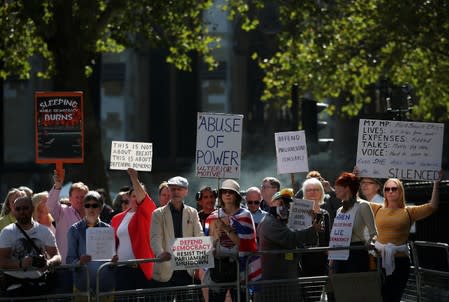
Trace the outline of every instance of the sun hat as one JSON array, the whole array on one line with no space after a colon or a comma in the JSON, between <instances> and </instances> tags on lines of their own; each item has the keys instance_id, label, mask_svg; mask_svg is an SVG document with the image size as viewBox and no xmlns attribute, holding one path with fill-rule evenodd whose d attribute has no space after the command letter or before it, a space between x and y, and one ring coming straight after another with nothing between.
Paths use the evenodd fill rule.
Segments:
<instances>
[{"instance_id":1,"label":"sun hat","mask_svg":"<svg viewBox=\"0 0 449 302\"><path fill-rule=\"evenodd\" d=\"M176 186L186 188L188 188L189 183L188 182L186 178L180 176L176 176L171 178L167 181L167 182L169 186Z\"/></svg>"}]
</instances>

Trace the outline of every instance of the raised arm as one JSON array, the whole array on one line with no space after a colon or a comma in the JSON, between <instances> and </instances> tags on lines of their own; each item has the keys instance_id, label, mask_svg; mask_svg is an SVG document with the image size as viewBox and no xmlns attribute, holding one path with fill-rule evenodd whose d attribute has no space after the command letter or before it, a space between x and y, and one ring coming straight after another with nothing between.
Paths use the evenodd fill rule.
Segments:
<instances>
[{"instance_id":1,"label":"raised arm","mask_svg":"<svg viewBox=\"0 0 449 302\"><path fill-rule=\"evenodd\" d=\"M128 168L128 173L130 177L131 182L137 198L137 202L140 203L144 200L146 193L141 183L138 178L138 174L136 170L132 168Z\"/></svg>"},{"instance_id":2,"label":"raised arm","mask_svg":"<svg viewBox=\"0 0 449 302\"><path fill-rule=\"evenodd\" d=\"M443 170L440 170L438 179L434 181L431 199L430 202L431 206L434 211L438 209L439 203L439 184L444 175L444 174Z\"/></svg>"},{"instance_id":3,"label":"raised arm","mask_svg":"<svg viewBox=\"0 0 449 302\"><path fill-rule=\"evenodd\" d=\"M60 202L59 201L61 188L64 181L65 173L63 169L61 175L58 175L57 171L55 169L54 171L53 180L54 184L51 190L50 190L48 198L46 203L50 213L52 215L56 222L58 222L60 218L62 210L62 206Z\"/></svg>"}]
</instances>

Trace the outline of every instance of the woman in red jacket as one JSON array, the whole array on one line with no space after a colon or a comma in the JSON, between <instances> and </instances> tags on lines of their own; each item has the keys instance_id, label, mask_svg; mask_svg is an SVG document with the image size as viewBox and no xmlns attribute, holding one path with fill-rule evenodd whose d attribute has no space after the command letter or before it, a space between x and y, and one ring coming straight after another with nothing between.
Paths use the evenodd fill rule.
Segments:
<instances>
[{"instance_id":1,"label":"woman in red jacket","mask_svg":"<svg viewBox=\"0 0 449 302\"><path fill-rule=\"evenodd\" d=\"M145 191L143 185L139 182L137 171L129 167L128 172L133 187L129 192L129 209L116 215L112 219L111 224L114 229L116 241L116 249L118 261L137 259L154 258L154 254L150 245L150 229L152 213L157 206ZM116 273L116 290L123 290L150 287L153 273L153 263L141 263L136 267L126 266L118 266Z\"/></svg>"}]
</instances>

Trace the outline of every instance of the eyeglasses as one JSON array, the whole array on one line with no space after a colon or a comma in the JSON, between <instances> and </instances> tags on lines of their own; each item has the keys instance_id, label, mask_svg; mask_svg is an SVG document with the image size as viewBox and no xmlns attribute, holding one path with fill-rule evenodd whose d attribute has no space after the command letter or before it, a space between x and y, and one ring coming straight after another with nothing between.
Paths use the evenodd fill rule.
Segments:
<instances>
[{"instance_id":1,"label":"eyeglasses","mask_svg":"<svg viewBox=\"0 0 449 302\"><path fill-rule=\"evenodd\" d=\"M31 208L28 206L21 206L23 207L18 206L20 207L15 207L15 211L19 212L20 211L27 211Z\"/></svg>"},{"instance_id":2,"label":"eyeglasses","mask_svg":"<svg viewBox=\"0 0 449 302\"><path fill-rule=\"evenodd\" d=\"M84 204L84 208L93 208L95 209L100 207L100 205L95 203L96 204Z\"/></svg>"},{"instance_id":3,"label":"eyeglasses","mask_svg":"<svg viewBox=\"0 0 449 302\"><path fill-rule=\"evenodd\" d=\"M370 181L363 181L359 184L363 185L368 184L376 184L376 182Z\"/></svg>"},{"instance_id":4,"label":"eyeglasses","mask_svg":"<svg viewBox=\"0 0 449 302\"><path fill-rule=\"evenodd\" d=\"M309 188L311 189L306 189L306 192L321 192L321 189L317 188Z\"/></svg>"},{"instance_id":5,"label":"eyeglasses","mask_svg":"<svg viewBox=\"0 0 449 302\"><path fill-rule=\"evenodd\" d=\"M222 194L232 194L235 192L233 190L223 189L221 191Z\"/></svg>"},{"instance_id":6,"label":"eyeglasses","mask_svg":"<svg viewBox=\"0 0 449 302\"><path fill-rule=\"evenodd\" d=\"M259 205L260 203L260 201L258 200L253 201L247 200L247 204L249 205L256 204L254 205Z\"/></svg>"},{"instance_id":7,"label":"eyeglasses","mask_svg":"<svg viewBox=\"0 0 449 302\"><path fill-rule=\"evenodd\" d=\"M394 192L398 191L398 187L385 187L384 190L384 192Z\"/></svg>"}]
</instances>

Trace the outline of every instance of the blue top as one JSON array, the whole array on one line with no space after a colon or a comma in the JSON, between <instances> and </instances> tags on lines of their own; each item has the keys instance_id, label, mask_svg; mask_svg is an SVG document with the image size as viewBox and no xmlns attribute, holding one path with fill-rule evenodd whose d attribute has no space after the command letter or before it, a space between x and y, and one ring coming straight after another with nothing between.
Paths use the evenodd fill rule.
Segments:
<instances>
[{"instance_id":1,"label":"blue top","mask_svg":"<svg viewBox=\"0 0 449 302\"><path fill-rule=\"evenodd\" d=\"M86 231L88 227L85 219L83 219L72 225L69 230L67 235L68 239L68 251L66 259L66 264L76 264L82 255L86 255ZM90 288L94 290L96 286L96 271L106 261L91 261L86 264L90 276L89 280L90 284ZM111 279L110 269L102 269L100 287L102 291L110 291L113 287L113 279ZM84 291L86 287L86 281L85 279L86 271L77 271L74 276L76 289ZM95 227L106 227L111 228L110 225L99 220Z\"/></svg>"}]
</instances>

